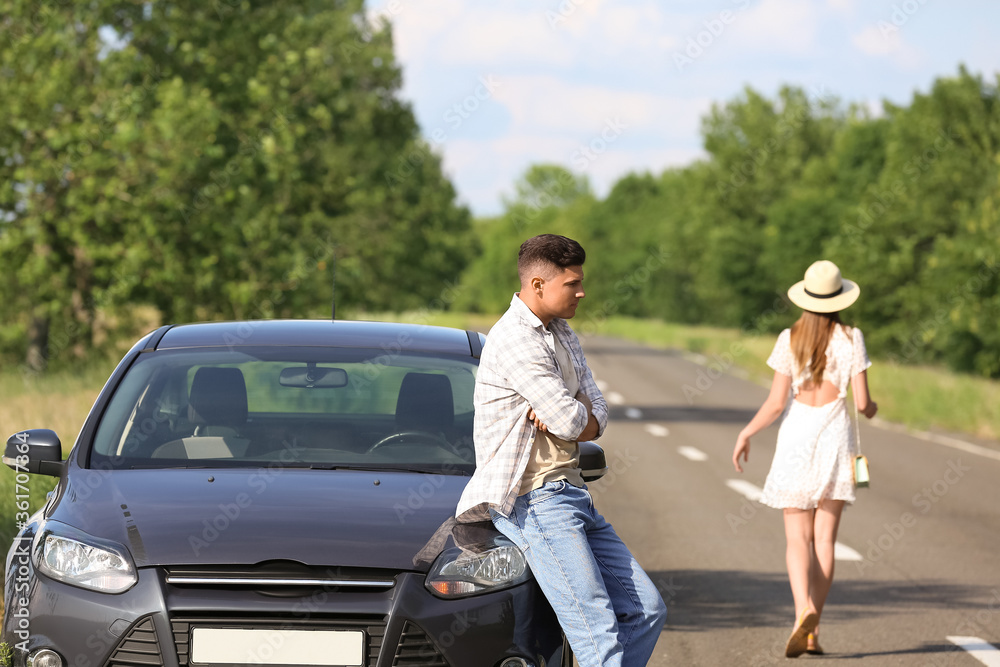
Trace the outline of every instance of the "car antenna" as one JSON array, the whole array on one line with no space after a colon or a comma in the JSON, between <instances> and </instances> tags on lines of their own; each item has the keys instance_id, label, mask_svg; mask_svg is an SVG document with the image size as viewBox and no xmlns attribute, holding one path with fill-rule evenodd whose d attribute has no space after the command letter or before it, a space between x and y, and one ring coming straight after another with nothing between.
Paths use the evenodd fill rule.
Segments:
<instances>
[{"instance_id":1,"label":"car antenna","mask_svg":"<svg viewBox=\"0 0 1000 667\"><path fill-rule=\"evenodd\" d=\"M331 320L336 322L336 257L334 253L331 259L332 285L331 283L332 291L332 307Z\"/></svg>"}]
</instances>

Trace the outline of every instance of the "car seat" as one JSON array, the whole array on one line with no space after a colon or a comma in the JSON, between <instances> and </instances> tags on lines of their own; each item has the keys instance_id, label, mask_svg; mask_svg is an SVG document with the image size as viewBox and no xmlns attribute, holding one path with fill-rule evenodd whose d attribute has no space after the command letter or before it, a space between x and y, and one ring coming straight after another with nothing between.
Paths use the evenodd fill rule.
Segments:
<instances>
[{"instance_id":1,"label":"car seat","mask_svg":"<svg viewBox=\"0 0 1000 667\"><path fill-rule=\"evenodd\" d=\"M240 429L245 426L248 416L247 391L244 377L239 368L201 367L195 374L189 395L188 418L195 427L191 436L168 442L154 450L152 458L202 459L207 458L231 458L244 455L250 441L240 437Z\"/></svg>"}]
</instances>

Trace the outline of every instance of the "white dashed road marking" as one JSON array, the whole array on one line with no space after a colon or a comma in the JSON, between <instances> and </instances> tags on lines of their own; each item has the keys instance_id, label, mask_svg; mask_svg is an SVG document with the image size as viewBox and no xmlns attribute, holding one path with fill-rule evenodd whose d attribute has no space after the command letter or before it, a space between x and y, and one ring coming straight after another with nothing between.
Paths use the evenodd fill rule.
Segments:
<instances>
[{"instance_id":1,"label":"white dashed road marking","mask_svg":"<svg viewBox=\"0 0 1000 667\"><path fill-rule=\"evenodd\" d=\"M661 425L657 424L648 424L645 426L645 430L652 435L659 437L665 437L669 435L669 430L665 427Z\"/></svg>"},{"instance_id":2,"label":"white dashed road marking","mask_svg":"<svg viewBox=\"0 0 1000 667\"><path fill-rule=\"evenodd\" d=\"M864 561L863 556L855 550L839 542L835 542L835 552L834 554L835 560L846 561Z\"/></svg>"},{"instance_id":3,"label":"white dashed road marking","mask_svg":"<svg viewBox=\"0 0 1000 667\"><path fill-rule=\"evenodd\" d=\"M762 493L762 489L744 480L736 479L729 479L724 483L731 489L739 493L751 501L756 503L760 500Z\"/></svg>"},{"instance_id":4,"label":"white dashed road marking","mask_svg":"<svg viewBox=\"0 0 1000 667\"><path fill-rule=\"evenodd\" d=\"M608 392L607 397L608 402L615 405L621 405L625 403L625 399L620 393L612 391L613 392Z\"/></svg>"},{"instance_id":5,"label":"white dashed road marking","mask_svg":"<svg viewBox=\"0 0 1000 667\"><path fill-rule=\"evenodd\" d=\"M682 446L677 449L679 454L692 461L704 461L708 459L707 454L693 447L687 446Z\"/></svg>"},{"instance_id":6,"label":"white dashed road marking","mask_svg":"<svg viewBox=\"0 0 1000 667\"><path fill-rule=\"evenodd\" d=\"M947 640L959 646L965 650L973 657L989 667L1000 667L1000 650L984 640L976 637L947 636Z\"/></svg>"},{"instance_id":7,"label":"white dashed road marking","mask_svg":"<svg viewBox=\"0 0 1000 667\"><path fill-rule=\"evenodd\" d=\"M631 419L638 420L642 418L642 412L638 408L630 407L625 410L625 414L627 418Z\"/></svg>"},{"instance_id":8,"label":"white dashed road marking","mask_svg":"<svg viewBox=\"0 0 1000 667\"><path fill-rule=\"evenodd\" d=\"M762 495L762 489L744 480L738 479L728 479L725 483L729 488L741 494L752 502L759 502ZM848 561L863 561L864 559L862 555L853 549L836 541L835 546L835 560ZM1000 663L997 663L996 667L1000 667Z\"/></svg>"}]
</instances>

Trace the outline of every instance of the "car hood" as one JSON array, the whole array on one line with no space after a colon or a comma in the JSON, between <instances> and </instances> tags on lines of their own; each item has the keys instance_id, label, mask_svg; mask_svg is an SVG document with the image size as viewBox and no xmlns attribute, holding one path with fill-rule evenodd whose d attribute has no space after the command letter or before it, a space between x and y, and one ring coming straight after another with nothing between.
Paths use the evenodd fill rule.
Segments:
<instances>
[{"instance_id":1,"label":"car hood","mask_svg":"<svg viewBox=\"0 0 1000 667\"><path fill-rule=\"evenodd\" d=\"M256 564L273 560L293 560L309 565L378 568L425 571L444 546L458 499L469 477L412 473L289 469L250 469L73 470L49 517L100 538L117 542L128 547L138 566Z\"/></svg>"}]
</instances>

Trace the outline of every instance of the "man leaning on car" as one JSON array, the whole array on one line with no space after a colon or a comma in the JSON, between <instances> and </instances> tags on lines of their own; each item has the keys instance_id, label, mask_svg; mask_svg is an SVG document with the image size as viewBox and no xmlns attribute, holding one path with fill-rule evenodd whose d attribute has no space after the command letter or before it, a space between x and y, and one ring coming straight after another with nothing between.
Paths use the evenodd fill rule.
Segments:
<instances>
[{"instance_id":1,"label":"man leaning on car","mask_svg":"<svg viewBox=\"0 0 1000 667\"><path fill-rule=\"evenodd\" d=\"M665 621L666 607L656 588L613 529L596 510L581 477L578 442L600 437L607 423L607 404L595 383L575 333L567 323L585 294L582 286L585 252L578 242L559 235L545 234L526 240L519 250L518 263L521 290L487 337L476 380L474 438L478 465L455 511L463 522L490 518L497 529L522 549L534 576L558 618L581 667L646 665Z\"/></svg>"}]
</instances>

